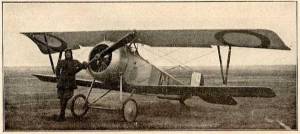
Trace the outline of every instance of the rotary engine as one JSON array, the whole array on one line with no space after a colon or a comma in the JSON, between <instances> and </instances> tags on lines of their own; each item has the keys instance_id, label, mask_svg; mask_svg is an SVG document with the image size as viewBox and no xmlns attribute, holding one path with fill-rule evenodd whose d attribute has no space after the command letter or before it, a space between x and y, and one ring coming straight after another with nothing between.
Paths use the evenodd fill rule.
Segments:
<instances>
[{"instance_id":1,"label":"rotary engine","mask_svg":"<svg viewBox=\"0 0 300 134\"><path fill-rule=\"evenodd\" d=\"M101 53L109 47L111 47L114 43L115 42L105 41L96 45L91 51L89 55L88 60L90 63L88 69L89 73L97 80L99 80L107 83L119 81L120 73L125 71L126 66L127 62L127 58L126 54L125 47L117 49L114 51L110 53L108 53L104 56L100 58L98 58Z\"/></svg>"}]
</instances>

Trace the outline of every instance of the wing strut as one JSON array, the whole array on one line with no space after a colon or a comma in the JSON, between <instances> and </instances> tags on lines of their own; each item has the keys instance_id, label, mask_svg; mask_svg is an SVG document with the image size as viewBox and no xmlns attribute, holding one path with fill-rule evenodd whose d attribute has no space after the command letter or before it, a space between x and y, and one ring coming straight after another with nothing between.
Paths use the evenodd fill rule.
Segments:
<instances>
[{"instance_id":1,"label":"wing strut","mask_svg":"<svg viewBox=\"0 0 300 134\"><path fill-rule=\"evenodd\" d=\"M55 74L55 67L53 61L52 54L50 53L50 49L48 45L48 41L46 36L46 32L44 35L44 39L47 47L47 51L49 56L49 58L51 65L53 73ZM61 49L59 53L59 55L57 63L58 64L62 57L63 50Z\"/></svg>"},{"instance_id":2,"label":"wing strut","mask_svg":"<svg viewBox=\"0 0 300 134\"><path fill-rule=\"evenodd\" d=\"M45 42L47 47L47 51L49 56L50 61L53 73L55 74L55 69L53 61L52 56L50 52L50 49L48 45L48 41L46 37L46 32L44 35Z\"/></svg>"},{"instance_id":3,"label":"wing strut","mask_svg":"<svg viewBox=\"0 0 300 134\"><path fill-rule=\"evenodd\" d=\"M227 62L225 76L224 75L222 60L222 58L220 50L220 46L217 46L219 59L220 63L221 74L224 86L225 85L227 85L228 77L229 66L230 62L231 50L231 46L229 46L227 58Z\"/></svg>"}]
</instances>

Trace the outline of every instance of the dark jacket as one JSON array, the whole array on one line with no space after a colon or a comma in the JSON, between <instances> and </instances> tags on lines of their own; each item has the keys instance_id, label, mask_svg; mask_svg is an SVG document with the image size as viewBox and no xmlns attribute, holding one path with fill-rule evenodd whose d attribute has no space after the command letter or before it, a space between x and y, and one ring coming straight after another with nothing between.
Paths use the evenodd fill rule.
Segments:
<instances>
[{"instance_id":1,"label":"dark jacket","mask_svg":"<svg viewBox=\"0 0 300 134\"><path fill-rule=\"evenodd\" d=\"M85 68L86 67L77 60L69 59L67 60L62 60L58 62L56 69L56 75L58 79L58 81L57 88L61 89L76 89L77 87L75 76L81 69Z\"/></svg>"}]
</instances>

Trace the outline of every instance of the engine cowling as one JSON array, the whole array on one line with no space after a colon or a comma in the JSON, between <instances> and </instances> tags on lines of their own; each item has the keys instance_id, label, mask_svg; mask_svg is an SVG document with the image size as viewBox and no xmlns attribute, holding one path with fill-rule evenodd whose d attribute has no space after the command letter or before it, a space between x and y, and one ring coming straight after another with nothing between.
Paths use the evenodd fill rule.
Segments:
<instances>
[{"instance_id":1,"label":"engine cowling","mask_svg":"<svg viewBox=\"0 0 300 134\"><path fill-rule=\"evenodd\" d=\"M124 72L126 68L127 60L126 52L124 48L120 48L106 55L102 58L98 60L91 62L88 68L89 73L97 80L99 80L108 83L113 83L118 82L120 74L120 73ZM91 61L96 55L101 53L104 50L114 44L114 42L106 41L97 44L91 51L88 58L88 61Z\"/></svg>"}]
</instances>

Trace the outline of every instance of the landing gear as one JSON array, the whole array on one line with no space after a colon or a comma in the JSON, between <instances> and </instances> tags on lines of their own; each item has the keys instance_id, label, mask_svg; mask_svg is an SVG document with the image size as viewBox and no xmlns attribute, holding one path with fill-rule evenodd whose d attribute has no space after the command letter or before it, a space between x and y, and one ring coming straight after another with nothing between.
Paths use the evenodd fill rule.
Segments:
<instances>
[{"instance_id":1,"label":"landing gear","mask_svg":"<svg viewBox=\"0 0 300 134\"><path fill-rule=\"evenodd\" d=\"M138 107L136 101L133 99L130 98L126 100L123 104L122 111L124 120L128 122L132 122L135 121L136 118L138 113Z\"/></svg>"},{"instance_id":2,"label":"landing gear","mask_svg":"<svg viewBox=\"0 0 300 134\"><path fill-rule=\"evenodd\" d=\"M107 108L95 105L92 104L94 103L90 103L85 99L87 99L85 95L81 94L77 94L72 100L71 105L71 112L73 116L77 119L80 119L86 115L86 114L90 108L100 109L105 110L112 110L121 111L123 118L126 122L133 122L136 120L138 113L138 107L137 102L133 99L129 97L129 98L125 100L122 104L122 108L117 108L111 109L113 108Z\"/></svg>"},{"instance_id":3,"label":"landing gear","mask_svg":"<svg viewBox=\"0 0 300 134\"><path fill-rule=\"evenodd\" d=\"M72 99L71 108L72 115L76 118L81 118L86 114L89 109L88 104L86 97L82 94L79 94L77 95Z\"/></svg>"},{"instance_id":4,"label":"landing gear","mask_svg":"<svg viewBox=\"0 0 300 134\"><path fill-rule=\"evenodd\" d=\"M135 100L131 98L135 92L135 89L132 90L130 96L123 101L123 96L122 91L123 93L122 74L120 77L120 99L119 103L120 103L123 105L116 108L112 108L105 106L97 104L95 103L97 102L108 94L108 93L113 90L109 90L99 97L93 101L89 101L89 97L92 91L93 84L95 83L95 79L92 83L89 90L87 97L85 95L81 94L76 95L72 100L71 107L71 111L74 117L77 118L82 118L87 112L90 108L105 110L108 110L121 111L122 114L125 121L130 122L131 122L135 121L138 113L138 108L137 104Z\"/></svg>"}]
</instances>

